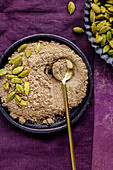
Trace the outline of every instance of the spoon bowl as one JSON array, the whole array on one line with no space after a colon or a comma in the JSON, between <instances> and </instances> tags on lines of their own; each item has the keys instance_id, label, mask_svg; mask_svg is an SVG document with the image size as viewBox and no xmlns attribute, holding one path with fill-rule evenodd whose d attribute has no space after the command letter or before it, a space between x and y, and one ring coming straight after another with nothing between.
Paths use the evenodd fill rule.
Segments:
<instances>
[{"instance_id":1,"label":"spoon bowl","mask_svg":"<svg viewBox=\"0 0 113 170\"><path fill-rule=\"evenodd\" d=\"M67 80L68 82L69 78L70 80L73 75L73 70L68 70L65 75L65 76L62 81L63 84L67 83L66 82Z\"/></svg>"}]
</instances>

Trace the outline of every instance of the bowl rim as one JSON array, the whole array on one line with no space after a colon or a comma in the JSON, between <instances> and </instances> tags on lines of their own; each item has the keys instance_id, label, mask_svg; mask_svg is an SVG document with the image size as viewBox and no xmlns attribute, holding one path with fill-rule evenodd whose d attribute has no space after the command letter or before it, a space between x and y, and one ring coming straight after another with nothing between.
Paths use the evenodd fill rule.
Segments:
<instances>
[{"instance_id":1,"label":"bowl rim","mask_svg":"<svg viewBox=\"0 0 113 170\"><path fill-rule=\"evenodd\" d=\"M17 51L13 49L17 48L16 49L25 42L27 41L29 42L33 42L32 39L38 40L34 42L36 42L43 39L50 39L52 41L61 42L61 43L66 45L74 50L83 60L86 65L86 66L88 70L89 78L89 82L90 90L88 96L88 98L83 106L83 107L77 115L71 120L71 124L73 124L80 118L87 108L88 107L92 97L93 93L94 83L92 70L90 65L85 55L84 54L74 43L67 39L57 35L51 34L32 34L34 35L27 36L17 41L7 48L5 52L4 52L0 58L0 66L5 56L7 56L9 52L13 53L13 51ZM0 102L0 109L2 113L7 119L10 122L17 127L23 130L34 133L42 134L46 134L56 132L58 132L66 128L67 126L66 120L65 123L63 125L55 127L49 126L47 127L49 128L33 128L22 125L21 124L16 122L13 118L8 115L1 104Z\"/></svg>"}]
</instances>

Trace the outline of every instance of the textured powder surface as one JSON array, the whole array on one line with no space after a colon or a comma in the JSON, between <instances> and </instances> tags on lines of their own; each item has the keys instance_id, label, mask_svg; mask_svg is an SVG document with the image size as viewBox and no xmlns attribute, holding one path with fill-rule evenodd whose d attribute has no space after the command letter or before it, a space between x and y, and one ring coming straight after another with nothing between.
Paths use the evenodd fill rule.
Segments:
<instances>
[{"instance_id":1,"label":"textured powder surface","mask_svg":"<svg viewBox=\"0 0 113 170\"><path fill-rule=\"evenodd\" d=\"M61 113L62 111L64 114L65 110L63 96L62 87L61 82L52 77L52 75L47 73L52 66L57 60L62 58L66 58L72 61L74 65L74 74L72 78L67 82L67 91L68 95L69 107L72 108L78 105L86 95L88 74L85 64L82 60L75 52L65 45L62 45L58 43L52 42L48 42L40 41L41 47L41 48L40 52L36 54L34 48L37 43L30 43L27 48L31 48L32 52L31 56L28 59L25 54L25 51L20 53L16 52L12 55L12 57L18 55L19 53L22 57L23 63L24 68L30 70L30 72L28 76L24 78L22 78L23 82L22 87L25 81L29 81L30 85L30 92L28 98L25 96L21 95L21 96L25 101L26 99L27 105L25 106L19 106L13 99L12 101L7 103L6 101L7 95L9 92L13 91L10 87L10 91L5 91L3 87L3 85L6 81L6 77L1 77L0 82L0 91L2 99L3 105L3 106L7 106L10 112L10 115L14 118L20 117L19 118L20 123L24 123L26 120L30 120L34 122L36 122L46 117L49 118L53 118L55 114L56 115ZM7 64L6 67L8 69L8 73L11 74L12 67L11 64Z\"/></svg>"}]
</instances>

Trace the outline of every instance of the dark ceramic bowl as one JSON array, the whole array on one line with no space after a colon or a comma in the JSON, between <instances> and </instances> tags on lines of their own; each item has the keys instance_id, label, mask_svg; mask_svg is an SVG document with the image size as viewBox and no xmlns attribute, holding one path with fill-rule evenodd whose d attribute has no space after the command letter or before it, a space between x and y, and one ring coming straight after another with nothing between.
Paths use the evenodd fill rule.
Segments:
<instances>
[{"instance_id":1,"label":"dark ceramic bowl","mask_svg":"<svg viewBox=\"0 0 113 170\"><path fill-rule=\"evenodd\" d=\"M86 32L88 36L88 38L91 43L92 47L94 47L97 54L98 53L99 54L101 58L105 60L107 64L108 63L111 64L113 67L113 57L111 57L107 54L103 54L103 49L100 45L93 43L95 37L94 36L91 31L91 27L90 16L90 11L91 7L90 2L93 2L93 0L86 0L84 13L85 13L84 19L85 21ZM102 2L104 5L105 1L103 0Z\"/></svg>"},{"instance_id":2,"label":"dark ceramic bowl","mask_svg":"<svg viewBox=\"0 0 113 170\"><path fill-rule=\"evenodd\" d=\"M8 57L12 55L18 48L21 45L25 43L33 42L37 42L40 40L46 41L50 42L52 40L59 43L64 44L68 46L78 54L83 60L88 70L88 74L89 78L88 81L87 92L86 96L82 101L82 103L77 106L78 107L73 108L70 112L71 123L73 124L79 119L86 109L89 104L91 97L93 93L93 80L92 71L88 61L84 54L81 51L77 46L68 40L59 36L54 35L50 34L36 34L24 38L16 42L9 47L0 58L0 66L1 68L5 66L5 63L6 65L8 61ZM62 118L57 119L55 123L54 124L49 126L45 125L37 125L28 121L23 125L21 125L18 120L19 119L13 119L10 115L8 109L4 107L3 108L0 102L0 109L3 114L11 123L20 128L26 131L34 133L50 133L58 131L65 129L67 125L66 123L66 119Z\"/></svg>"}]
</instances>

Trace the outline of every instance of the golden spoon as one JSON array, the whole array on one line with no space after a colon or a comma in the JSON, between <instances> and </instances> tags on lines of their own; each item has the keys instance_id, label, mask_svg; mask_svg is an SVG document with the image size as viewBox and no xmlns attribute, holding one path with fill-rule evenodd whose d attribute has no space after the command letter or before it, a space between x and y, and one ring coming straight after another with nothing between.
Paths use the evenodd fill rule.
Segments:
<instances>
[{"instance_id":1,"label":"golden spoon","mask_svg":"<svg viewBox=\"0 0 113 170\"><path fill-rule=\"evenodd\" d=\"M73 143L72 134L70 119L69 113L68 100L66 85L66 81L68 81L73 75L73 65L71 61L66 59L65 60L67 63L67 68L64 78L61 80L60 80L62 83L64 97L64 101L66 113L67 124L68 132L69 141L70 149L71 156L72 168L74 170L76 170L75 158L74 151ZM57 80L59 78L54 75Z\"/></svg>"}]
</instances>

